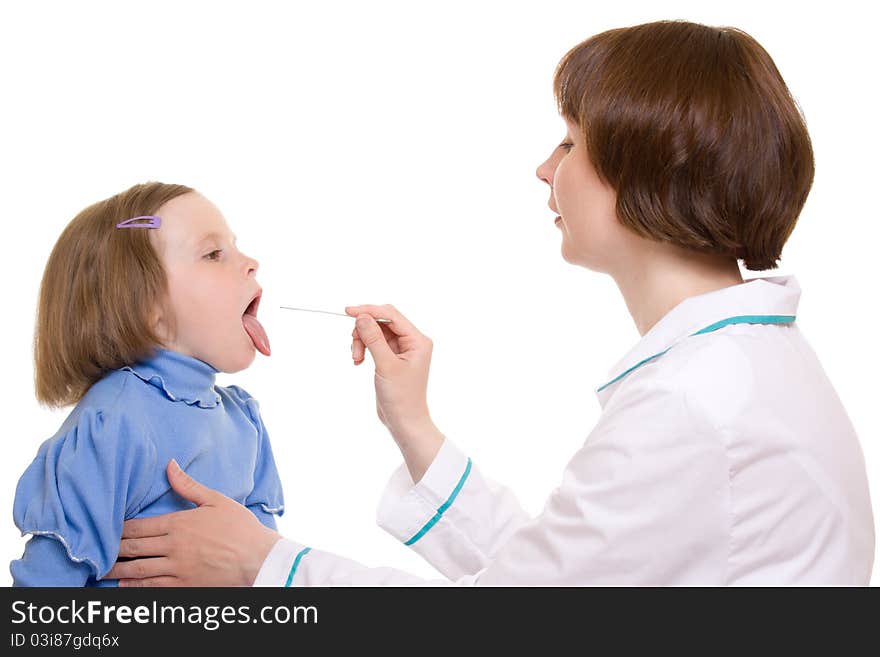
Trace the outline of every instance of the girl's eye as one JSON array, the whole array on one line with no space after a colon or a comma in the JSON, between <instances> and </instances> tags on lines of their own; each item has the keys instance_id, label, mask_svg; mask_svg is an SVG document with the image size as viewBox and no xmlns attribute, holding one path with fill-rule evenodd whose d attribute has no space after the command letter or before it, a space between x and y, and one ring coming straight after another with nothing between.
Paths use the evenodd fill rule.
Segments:
<instances>
[{"instance_id":1,"label":"girl's eye","mask_svg":"<svg viewBox=\"0 0 880 657\"><path fill-rule=\"evenodd\" d=\"M566 150L568 150L573 147L574 144L570 142L563 142L563 143L559 145Z\"/></svg>"},{"instance_id":2,"label":"girl's eye","mask_svg":"<svg viewBox=\"0 0 880 657\"><path fill-rule=\"evenodd\" d=\"M218 260L222 251L223 250L217 249L216 249L205 255L205 259L206 258L210 260Z\"/></svg>"}]
</instances>

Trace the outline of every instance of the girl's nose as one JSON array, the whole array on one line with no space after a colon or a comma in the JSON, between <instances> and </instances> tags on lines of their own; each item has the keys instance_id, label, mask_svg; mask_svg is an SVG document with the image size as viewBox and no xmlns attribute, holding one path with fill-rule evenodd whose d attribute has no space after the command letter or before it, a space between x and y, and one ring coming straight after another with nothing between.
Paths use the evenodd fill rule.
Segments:
<instances>
[{"instance_id":1,"label":"girl's nose","mask_svg":"<svg viewBox=\"0 0 880 657\"><path fill-rule=\"evenodd\" d=\"M256 259L246 256L245 257L245 261L246 273L248 276L255 275L259 267L259 263Z\"/></svg>"}]
</instances>

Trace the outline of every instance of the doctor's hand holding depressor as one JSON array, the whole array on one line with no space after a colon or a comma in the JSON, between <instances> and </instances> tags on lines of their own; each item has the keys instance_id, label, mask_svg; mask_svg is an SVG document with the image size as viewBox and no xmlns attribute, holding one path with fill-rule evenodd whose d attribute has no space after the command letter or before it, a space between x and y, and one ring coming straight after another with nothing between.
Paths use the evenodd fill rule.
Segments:
<instances>
[{"instance_id":1,"label":"doctor's hand holding depressor","mask_svg":"<svg viewBox=\"0 0 880 657\"><path fill-rule=\"evenodd\" d=\"M375 364L375 385L377 412L379 418L388 429L402 453L413 482L419 481L441 447L444 438L431 419L427 403L427 386L433 343L393 306L360 305L345 307L345 313L358 318L352 333L352 357L356 366L364 361L365 350L370 351ZM391 320L390 324L379 324L374 319L383 317Z\"/></svg>"}]
</instances>

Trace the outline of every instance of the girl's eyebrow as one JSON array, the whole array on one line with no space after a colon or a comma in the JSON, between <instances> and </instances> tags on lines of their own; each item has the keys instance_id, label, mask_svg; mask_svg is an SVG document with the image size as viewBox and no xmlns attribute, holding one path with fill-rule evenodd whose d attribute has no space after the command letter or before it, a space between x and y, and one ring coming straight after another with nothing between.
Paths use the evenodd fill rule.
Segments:
<instances>
[{"instance_id":1,"label":"girl's eyebrow","mask_svg":"<svg viewBox=\"0 0 880 657\"><path fill-rule=\"evenodd\" d=\"M222 240L224 236L222 234L215 232L210 232L203 235L195 244L200 245L209 239L214 238ZM237 236L232 233L232 241L234 245L237 241Z\"/></svg>"}]
</instances>

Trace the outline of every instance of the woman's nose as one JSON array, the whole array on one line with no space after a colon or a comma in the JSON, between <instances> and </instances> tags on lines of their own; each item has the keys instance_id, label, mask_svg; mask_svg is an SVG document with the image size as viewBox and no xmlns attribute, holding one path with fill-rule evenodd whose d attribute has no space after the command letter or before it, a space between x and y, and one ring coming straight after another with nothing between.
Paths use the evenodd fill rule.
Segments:
<instances>
[{"instance_id":1,"label":"woman's nose","mask_svg":"<svg viewBox=\"0 0 880 657\"><path fill-rule=\"evenodd\" d=\"M549 158L536 168L536 176L542 181L552 186L553 171L551 162L551 158Z\"/></svg>"}]
</instances>

